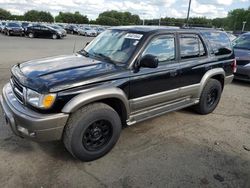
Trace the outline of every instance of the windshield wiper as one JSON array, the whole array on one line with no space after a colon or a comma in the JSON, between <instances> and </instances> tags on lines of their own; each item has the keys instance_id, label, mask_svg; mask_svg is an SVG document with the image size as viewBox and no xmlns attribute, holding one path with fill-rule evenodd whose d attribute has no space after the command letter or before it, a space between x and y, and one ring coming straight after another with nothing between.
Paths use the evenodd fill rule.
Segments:
<instances>
[{"instance_id":1,"label":"windshield wiper","mask_svg":"<svg viewBox=\"0 0 250 188\"><path fill-rule=\"evenodd\" d=\"M89 53L85 50L83 49L77 52L78 53L86 57L89 57Z\"/></svg>"},{"instance_id":2,"label":"windshield wiper","mask_svg":"<svg viewBox=\"0 0 250 188\"><path fill-rule=\"evenodd\" d=\"M90 55L92 55L99 58L107 61L113 64L116 64L111 58L101 53L97 53L93 52L94 53Z\"/></svg>"}]
</instances>

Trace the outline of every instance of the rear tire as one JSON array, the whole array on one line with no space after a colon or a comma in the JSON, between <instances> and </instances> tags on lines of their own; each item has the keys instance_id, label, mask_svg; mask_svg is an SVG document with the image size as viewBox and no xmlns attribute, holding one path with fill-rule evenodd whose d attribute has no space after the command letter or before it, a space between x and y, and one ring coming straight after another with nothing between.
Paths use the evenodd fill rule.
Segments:
<instances>
[{"instance_id":1,"label":"rear tire","mask_svg":"<svg viewBox=\"0 0 250 188\"><path fill-rule=\"evenodd\" d=\"M63 137L63 141L66 148L73 156L83 161L90 161L95 160L103 156L109 152L114 146L119 138L122 126L121 121L119 116L115 110L109 106L103 103L93 103L79 109L79 110L72 114L65 128Z\"/></svg>"},{"instance_id":2,"label":"rear tire","mask_svg":"<svg viewBox=\"0 0 250 188\"><path fill-rule=\"evenodd\" d=\"M222 86L220 82L218 80L214 79L211 79L206 83L205 87L204 87L200 97L200 101L196 106L195 104L194 108L196 112L203 115L208 114L214 111L218 104L220 100L222 91Z\"/></svg>"}]
</instances>

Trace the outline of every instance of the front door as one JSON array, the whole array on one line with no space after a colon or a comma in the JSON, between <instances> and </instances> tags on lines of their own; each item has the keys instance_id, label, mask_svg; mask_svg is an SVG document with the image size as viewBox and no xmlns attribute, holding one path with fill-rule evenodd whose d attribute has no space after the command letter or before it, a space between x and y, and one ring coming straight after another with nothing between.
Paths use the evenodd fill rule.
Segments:
<instances>
[{"instance_id":1,"label":"front door","mask_svg":"<svg viewBox=\"0 0 250 188\"><path fill-rule=\"evenodd\" d=\"M149 54L157 57L159 61L159 64L157 68L145 68L141 67L138 73L132 73L130 80L130 88L129 95L131 111L132 113L146 108L165 103L170 102L178 98L179 94L179 88L175 86L177 86L179 81L178 78L179 67L177 59L176 49L177 43L175 34L166 34L162 35L158 35L152 38L139 56L139 59L145 55Z\"/></svg>"}]
</instances>

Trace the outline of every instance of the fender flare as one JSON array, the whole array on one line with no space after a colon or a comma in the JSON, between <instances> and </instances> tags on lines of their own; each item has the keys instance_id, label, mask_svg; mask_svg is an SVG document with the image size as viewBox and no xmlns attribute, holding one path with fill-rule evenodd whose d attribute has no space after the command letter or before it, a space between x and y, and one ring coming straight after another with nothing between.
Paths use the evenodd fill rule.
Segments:
<instances>
[{"instance_id":1,"label":"fender flare","mask_svg":"<svg viewBox=\"0 0 250 188\"><path fill-rule=\"evenodd\" d=\"M226 76L225 72L223 68L214 68L216 69L212 69L206 72L204 76L202 78L200 83L200 87L198 95L199 98L205 86L209 79L213 77L214 76L218 75L222 75L224 79L225 82L225 76Z\"/></svg>"},{"instance_id":2,"label":"fender flare","mask_svg":"<svg viewBox=\"0 0 250 188\"><path fill-rule=\"evenodd\" d=\"M93 102L106 99L114 98L120 100L123 104L125 108L127 113L127 117L129 116L130 110L129 106L129 102L126 95L125 94L120 88L115 88L111 87L113 88L105 88L92 90L84 93L79 94L71 99L70 101L66 103L62 110L63 113L70 113L74 112L79 109L79 108L92 102Z\"/></svg>"}]
</instances>

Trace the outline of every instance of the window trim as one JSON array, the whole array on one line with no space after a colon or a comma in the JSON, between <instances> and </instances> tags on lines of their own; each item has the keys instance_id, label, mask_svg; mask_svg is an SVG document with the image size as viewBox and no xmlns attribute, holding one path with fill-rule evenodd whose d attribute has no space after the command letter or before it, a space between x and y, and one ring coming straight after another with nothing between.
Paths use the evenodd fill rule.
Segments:
<instances>
[{"instance_id":1,"label":"window trim","mask_svg":"<svg viewBox=\"0 0 250 188\"><path fill-rule=\"evenodd\" d=\"M179 32L177 36L178 40L178 57L179 57L178 59L180 63L194 60L199 60L208 58L208 50L205 42L201 35L199 33L195 33L181 32L180 34ZM183 59L181 57L181 47L180 43L181 35L194 35L199 39L200 39L201 42L203 46L205 53L205 55L203 56L191 58Z\"/></svg>"},{"instance_id":2,"label":"window trim","mask_svg":"<svg viewBox=\"0 0 250 188\"><path fill-rule=\"evenodd\" d=\"M171 39L171 36L174 40L175 49L174 47L175 55L175 59L173 60L163 62L159 63L158 67L159 66L164 66L168 65L177 64L178 62L178 55L177 44L178 46L177 40L176 33L162 33L160 34L155 35L148 39L148 40L144 46L142 48L139 55L138 56L136 61L138 61L142 56L142 55L150 43L152 41L156 38L158 38L166 36L170 36Z\"/></svg>"}]
</instances>

